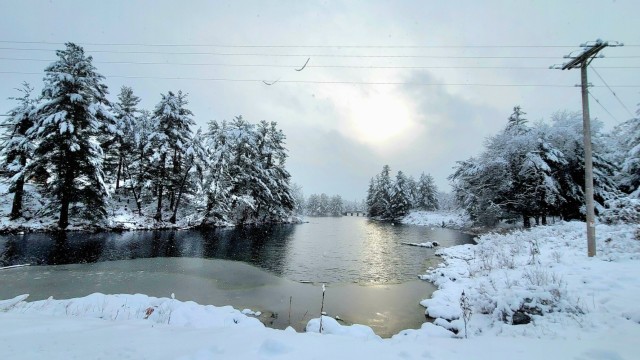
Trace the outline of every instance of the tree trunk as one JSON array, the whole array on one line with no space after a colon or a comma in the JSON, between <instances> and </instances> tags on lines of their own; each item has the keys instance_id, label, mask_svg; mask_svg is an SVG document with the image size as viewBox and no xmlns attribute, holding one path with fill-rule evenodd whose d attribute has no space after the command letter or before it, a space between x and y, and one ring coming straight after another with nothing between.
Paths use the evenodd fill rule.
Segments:
<instances>
[{"instance_id":1,"label":"tree trunk","mask_svg":"<svg viewBox=\"0 0 640 360\"><path fill-rule=\"evenodd\" d=\"M541 216L537 215L534 217L536 226L539 226L540 224L540 217Z\"/></svg>"},{"instance_id":2,"label":"tree trunk","mask_svg":"<svg viewBox=\"0 0 640 360\"><path fill-rule=\"evenodd\" d=\"M169 206L169 210L173 211L175 207L175 190L173 186L174 185L172 185L168 187L168 191L169 201L170 202Z\"/></svg>"},{"instance_id":3,"label":"tree trunk","mask_svg":"<svg viewBox=\"0 0 640 360\"><path fill-rule=\"evenodd\" d=\"M69 216L70 194L70 189L63 189L61 198L60 213L58 225L59 229L66 229L69 223Z\"/></svg>"},{"instance_id":4,"label":"tree trunk","mask_svg":"<svg viewBox=\"0 0 640 360\"><path fill-rule=\"evenodd\" d=\"M522 215L523 219L523 224L524 228L530 228L531 226L530 218L528 214L523 213Z\"/></svg>"},{"instance_id":5,"label":"tree trunk","mask_svg":"<svg viewBox=\"0 0 640 360\"><path fill-rule=\"evenodd\" d=\"M15 220L21 216L22 208L22 204L24 189L24 177L20 177L15 183L14 196L11 213L10 214L10 219Z\"/></svg>"},{"instance_id":6,"label":"tree trunk","mask_svg":"<svg viewBox=\"0 0 640 360\"><path fill-rule=\"evenodd\" d=\"M157 222L162 220L162 208L163 186L165 175L165 166L166 154L162 154L161 158L160 177L158 187L158 196L157 209L156 214L154 218Z\"/></svg>"},{"instance_id":7,"label":"tree trunk","mask_svg":"<svg viewBox=\"0 0 640 360\"><path fill-rule=\"evenodd\" d=\"M173 224L175 224L177 219L177 212L178 208L183 192L191 165L186 169L186 170L183 177L182 177L177 197L175 204L175 206L173 209L173 213L169 221Z\"/></svg>"},{"instance_id":8,"label":"tree trunk","mask_svg":"<svg viewBox=\"0 0 640 360\"><path fill-rule=\"evenodd\" d=\"M69 206L71 201L73 189L74 172L73 165L73 154L66 154L66 168L63 177L63 185L61 191L60 203L61 203L60 211L60 215L58 225L59 229L65 229L69 224Z\"/></svg>"},{"instance_id":9,"label":"tree trunk","mask_svg":"<svg viewBox=\"0 0 640 360\"><path fill-rule=\"evenodd\" d=\"M22 213L22 206L24 190L24 182L25 184L24 176L21 176L16 182L14 186L14 196L11 213L10 214L10 219L14 220L20 217ZM26 157L21 155L20 162L23 169L26 164Z\"/></svg>"},{"instance_id":10,"label":"tree trunk","mask_svg":"<svg viewBox=\"0 0 640 360\"><path fill-rule=\"evenodd\" d=\"M541 217L541 222L543 226L546 226L547 224L547 218L546 214L543 214Z\"/></svg>"},{"instance_id":11,"label":"tree trunk","mask_svg":"<svg viewBox=\"0 0 640 360\"><path fill-rule=\"evenodd\" d=\"M124 155L120 154L118 164L116 182L116 190L118 190L120 186L121 172L122 172L123 164L123 156Z\"/></svg>"},{"instance_id":12,"label":"tree trunk","mask_svg":"<svg viewBox=\"0 0 640 360\"><path fill-rule=\"evenodd\" d=\"M169 193L170 204L169 207L170 210L174 210L175 206L176 196L176 187L175 181L177 180L180 170L179 164L180 162L179 156L178 149L174 149L174 153L172 161L172 174L170 182Z\"/></svg>"},{"instance_id":13,"label":"tree trunk","mask_svg":"<svg viewBox=\"0 0 640 360\"><path fill-rule=\"evenodd\" d=\"M129 179L131 182L131 189L133 193L135 202L136 202L138 214L140 216L142 216L141 207L141 200L139 197L138 193L135 188L132 177L128 168L128 165L125 170L124 165L123 166L123 175L128 175ZM127 205L129 202L127 198L127 200Z\"/></svg>"}]
</instances>

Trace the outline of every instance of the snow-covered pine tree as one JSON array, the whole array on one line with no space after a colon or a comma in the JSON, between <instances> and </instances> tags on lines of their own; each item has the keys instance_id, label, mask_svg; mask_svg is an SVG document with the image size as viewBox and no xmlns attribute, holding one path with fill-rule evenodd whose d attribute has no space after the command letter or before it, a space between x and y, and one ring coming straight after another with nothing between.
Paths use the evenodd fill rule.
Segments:
<instances>
[{"instance_id":1,"label":"snow-covered pine tree","mask_svg":"<svg viewBox=\"0 0 640 360\"><path fill-rule=\"evenodd\" d=\"M422 210L432 211L437 210L439 206L437 194L437 188L431 175L422 173L418 181L417 186L417 202L416 207Z\"/></svg>"},{"instance_id":2,"label":"snow-covered pine tree","mask_svg":"<svg viewBox=\"0 0 640 360\"><path fill-rule=\"evenodd\" d=\"M339 195L335 195L330 197L329 204L329 214L327 215L336 216L341 216L344 211L344 206L342 197Z\"/></svg>"},{"instance_id":3,"label":"snow-covered pine tree","mask_svg":"<svg viewBox=\"0 0 640 360\"><path fill-rule=\"evenodd\" d=\"M45 69L44 88L42 92L42 103L35 109L36 123L27 134L37 142L33 161L27 165L27 172L32 172L39 168L47 169L49 176L46 186L47 194L52 197L59 206L58 228L65 229L69 224L70 206L80 204L83 217L94 222L106 216L105 201L107 190L103 180L102 160L103 153L97 140L102 124L113 118L107 109L107 87L102 82L104 77L96 72L91 56L86 56L82 47L68 42L65 49L56 52L59 59Z\"/></svg>"},{"instance_id":4,"label":"snow-covered pine tree","mask_svg":"<svg viewBox=\"0 0 640 360\"><path fill-rule=\"evenodd\" d=\"M558 174L559 181L564 199L561 216L566 220L582 218L584 214L584 152L582 134L582 117L580 113L558 112L553 115L548 137L550 145L562 152L567 163ZM616 166L612 157L613 152L601 134L602 122L595 120L592 123L593 164L594 196L596 212L602 209L605 201L621 195L615 181Z\"/></svg>"},{"instance_id":5,"label":"snow-covered pine tree","mask_svg":"<svg viewBox=\"0 0 640 360\"><path fill-rule=\"evenodd\" d=\"M259 161L257 142L257 137L255 134L255 126L247 121L241 116L238 116L229 123L232 156L229 166L229 172L232 183L230 194L231 196L231 211L234 222L242 223L249 222L255 219L257 207L255 195L261 192L266 186L262 181L262 165Z\"/></svg>"},{"instance_id":6,"label":"snow-covered pine tree","mask_svg":"<svg viewBox=\"0 0 640 360\"><path fill-rule=\"evenodd\" d=\"M8 117L4 119L0 125L3 129L2 139L0 137L0 159L2 162L0 166L5 169L10 178L8 179L9 187L9 192L14 194L11 211L9 217L10 219L15 220L21 216L24 190L25 178L24 170L28 161L32 158L34 147L33 141L26 135L28 130L34 125L34 116L32 113L35 107L36 101L32 96L33 88L28 83L24 82L21 89L16 89L23 94L22 96L10 99L18 101L19 104L8 112Z\"/></svg>"},{"instance_id":7,"label":"snow-covered pine tree","mask_svg":"<svg viewBox=\"0 0 640 360\"><path fill-rule=\"evenodd\" d=\"M123 175L125 188L133 194L137 207L138 215L142 216L142 203L152 200L151 187L153 170L151 164L151 159L153 151L153 146L151 142L151 136L154 130L154 126L150 112L146 110L140 110L135 122L132 130L133 140L133 147L125 162L123 160Z\"/></svg>"},{"instance_id":8,"label":"snow-covered pine tree","mask_svg":"<svg viewBox=\"0 0 640 360\"><path fill-rule=\"evenodd\" d=\"M318 214L321 216L328 216L330 213L330 197L325 193L321 193L319 197L319 203Z\"/></svg>"},{"instance_id":9,"label":"snow-covered pine tree","mask_svg":"<svg viewBox=\"0 0 640 360\"><path fill-rule=\"evenodd\" d=\"M537 139L537 143L534 148L525 155L525 159L520 169L519 175L525 179L526 189L526 193L532 195L533 199L531 207L536 220L536 226L541 219L542 225L547 225L547 215L555 215L555 210L561 206L564 200L560 191L560 184L558 180L558 175L567 164L562 152L550 144L547 138L548 137L549 127L545 124L539 123L531 130L532 140Z\"/></svg>"},{"instance_id":10,"label":"snow-covered pine tree","mask_svg":"<svg viewBox=\"0 0 640 360\"><path fill-rule=\"evenodd\" d=\"M411 175L407 177L407 186L409 190L409 198L411 206L411 209L415 209L419 207L417 206L418 202L419 196L418 188L418 184L414 177Z\"/></svg>"},{"instance_id":11,"label":"snow-covered pine tree","mask_svg":"<svg viewBox=\"0 0 640 360\"><path fill-rule=\"evenodd\" d=\"M285 135L277 128L276 123L263 121L256 125L250 123L239 116L230 121L219 123L215 121L209 122L208 141L210 170L206 171L204 188L207 195L207 202L204 219L205 223L213 223L224 220L242 223L249 222L280 221L290 215L296 204L290 185L290 176L285 167L287 155L284 145Z\"/></svg>"},{"instance_id":12,"label":"snow-covered pine tree","mask_svg":"<svg viewBox=\"0 0 640 360\"><path fill-rule=\"evenodd\" d=\"M166 94L161 94L161 100L156 106L153 113L154 131L149 138L154 151L152 156L153 162L157 169L154 173L156 180L157 207L155 217L156 222L162 220L163 196L166 190L170 204L169 209L173 210L175 205L176 191L179 186L182 163L182 157L185 152L192 135L191 126L196 124L191 117L193 113L185 107L188 103L185 94L180 91L176 94L170 91Z\"/></svg>"},{"instance_id":13,"label":"snow-covered pine tree","mask_svg":"<svg viewBox=\"0 0 640 360\"><path fill-rule=\"evenodd\" d=\"M407 180L407 178L402 171L398 171L393 187L391 198L391 216L388 218L397 218L404 217L408 212L411 208L411 192Z\"/></svg>"},{"instance_id":14,"label":"snow-covered pine tree","mask_svg":"<svg viewBox=\"0 0 640 360\"><path fill-rule=\"evenodd\" d=\"M140 98L134 95L132 88L126 86L122 86L117 102L112 104L111 110L114 115L114 119L105 126L103 139L101 144L105 155L105 173L115 177L115 190L119 189L127 163L131 153L135 147L135 132L136 127L138 110L136 106L140 103Z\"/></svg>"},{"instance_id":15,"label":"snow-covered pine tree","mask_svg":"<svg viewBox=\"0 0 640 360\"><path fill-rule=\"evenodd\" d=\"M617 127L621 147L623 152L622 156L620 178L619 182L622 189L633 197L640 198L640 106L636 112L637 117L631 119L626 121Z\"/></svg>"},{"instance_id":16,"label":"snow-covered pine tree","mask_svg":"<svg viewBox=\"0 0 640 360\"><path fill-rule=\"evenodd\" d=\"M207 164L203 178L203 183L202 187L206 197L206 203L203 218L203 225L215 224L220 221L227 221L230 209L231 201L231 191L233 184L230 173L230 166L233 155L233 137L228 124L225 120L220 123L211 120L208 125L208 132L205 134L207 141L206 145L208 156Z\"/></svg>"},{"instance_id":17,"label":"snow-covered pine tree","mask_svg":"<svg viewBox=\"0 0 640 360\"><path fill-rule=\"evenodd\" d=\"M183 163L179 175L177 184L177 193L172 215L169 222L175 224L177 220L177 212L184 194L188 193L193 196L194 192L188 189L195 189L197 183L202 182L195 179L201 179L204 174L204 170L207 165L208 155L200 128L189 141L186 149L183 155Z\"/></svg>"},{"instance_id":18,"label":"snow-covered pine tree","mask_svg":"<svg viewBox=\"0 0 640 360\"><path fill-rule=\"evenodd\" d=\"M313 216L320 216L320 199L319 195L315 194L310 194L306 202L306 209L308 215Z\"/></svg>"},{"instance_id":19,"label":"snow-covered pine tree","mask_svg":"<svg viewBox=\"0 0 640 360\"><path fill-rule=\"evenodd\" d=\"M271 152L267 159L267 163L266 167L271 175L272 190L274 202L269 207L271 214L276 216L277 221L289 216L296 206L296 201L292 191L291 182L291 176L286 167L286 161L288 154L285 145L286 136L282 130L277 128L277 122L269 122L268 140L270 144Z\"/></svg>"},{"instance_id":20,"label":"snow-covered pine tree","mask_svg":"<svg viewBox=\"0 0 640 360\"><path fill-rule=\"evenodd\" d=\"M366 210L369 216L374 217L379 216L379 210L377 207L377 202L378 204L377 198L378 194L377 193L377 178L371 178L368 186L367 195L365 200Z\"/></svg>"},{"instance_id":21,"label":"snow-covered pine tree","mask_svg":"<svg viewBox=\"0 0 640 360\"><path fill-rule=\"evenodd\" d=\"M513 107L513 113L509 116L506 131L510 131L520 133L527 130L526 126L527 120L524 116L526 114L519 105Z\"/></svg>"},{"instance_id":22,"label":"snow-covered pine tree","mask_svg":"<svg viewBox=\"0 0 640 360\"><path fill-rule=\"evenodd\" d=\"M278 221L285 217L289 216L295 205L295 201L291 195L290 180L290 175L285 167L287 155L284 145L285 136L283 132L277 128L277 124L274 122L269 123L265 121L261 121L255 128L255 133L257 149L257 161L260 166L254 167L257 171L256 176L260 186L255 188L253 196L256 200L256 215L261 221L272 220Z\"/></svg>"},{"instance_id":23,"label":"snow-covered pine tree","mask_svg":"<svg viewBox=\"0 0 640 360\"><path fill-rule=\"evenodd\" d=\"M297 215L305 215L306 204L303 187L296 183L292 183L291 186L292 196L294 199L296 205L293 212Z\"/></svg>"},{"instance_id":24,"label":"snow-covered pine tree","mask_svg":"<svg viewBox=\"0 0 640 360\"><path fill-rule=\"evenodd\" d=\"M389 165L384 165L382 170L378 177L378 181L376 185L376 201L375 205L379 210L379 216L385 219L390 219L394 218L392 206L392 202L391 198L393 193L393 183L390 176L391 169L390 169Z\"/></svg>"}]
</instances>

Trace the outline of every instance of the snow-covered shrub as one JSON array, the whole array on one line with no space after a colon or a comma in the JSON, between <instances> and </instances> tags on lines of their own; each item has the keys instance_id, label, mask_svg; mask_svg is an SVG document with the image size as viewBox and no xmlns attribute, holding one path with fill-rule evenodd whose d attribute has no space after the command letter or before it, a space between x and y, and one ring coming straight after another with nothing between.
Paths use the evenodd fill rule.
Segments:
<instances>
[{"instance_id":1,"label":"snow-covered shrub","mask_svg":"<svg viewBox=\"0 0 640 360\"><path fill-rule=\"evenodd\" d=\"M640 199L636 199L628 197L623 197L625 198L613 199L605 202L605 209L600 214L600 219L603 223L608 224L633 223L640 224Z\"/></svg>"}]
</instances>

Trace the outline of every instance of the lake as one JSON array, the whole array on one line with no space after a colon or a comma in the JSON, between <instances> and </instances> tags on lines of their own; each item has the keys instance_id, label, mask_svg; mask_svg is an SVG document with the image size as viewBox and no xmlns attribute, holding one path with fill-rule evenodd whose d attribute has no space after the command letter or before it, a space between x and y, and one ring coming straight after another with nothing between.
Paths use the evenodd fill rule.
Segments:
<instances>
[{"instance_id":1,"label":"lake","mask_svg":"<svg viewBox=\"0 0 640 360\"><path fill-rule=\"evenodd\" d=\"M264 311L262 321L276 328L284 328L290 324L300 331L310 318L319 316L321 283L328 283L325 309L330 316L338 315L348 323L361 323L371 326L379 335L389 336L405 328L417 328L424 320L424 309L417 303L435 290L431 284L416 279L438 261L433 249L405 246L402 242L438 241L443 247L472 242L472 237L455 230L375 222L362 217L347 217L309 218L306 224L182 231L141 231L118 233L77 233L6 235L0 237L0 266L32 264L28 267L0 270L0 299L30 293L30 299L61 298L83 296L93 292L112 293L144 293L152 296L167 297L173 292L179 300L193 300L203 304L226 305Z\"/></svg>"}]
</instances>

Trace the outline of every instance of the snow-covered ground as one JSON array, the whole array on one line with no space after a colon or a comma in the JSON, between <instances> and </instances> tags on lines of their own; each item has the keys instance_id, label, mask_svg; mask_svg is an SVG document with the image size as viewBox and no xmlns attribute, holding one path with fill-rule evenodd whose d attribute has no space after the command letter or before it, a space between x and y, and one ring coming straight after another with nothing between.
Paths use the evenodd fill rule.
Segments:
<instances>
[{"instance_id":1,"label":"snow-covered ground","mask_svg":"<svg viewBox=\"0 0 640 360\"><path fill-rule=\"evenodd\" d=\"M401 220L403 224L424 226L445 227L459 229L470 225L470 221L467 215L462 211L421 211L412 211Z\"/></svg>"},{"instance_id":2,"label":"snow-covered ground","mask_svg":"<svg viewBox=\"0 0 640 360\"><path fill-rule=\"evenodd\" d=\"M597 238L597 257L587 258L586 225L580 221L547 226L536 227L528 231L516 231L506 235L489 234L479 237L477 245L464 245L437 250L445 262L422 277L435 283L439 288L430 299L422 301L428 315L436 319L435 324L464 333L464 322L460 302L462 291L467 296L472 315L467 327L471 337L492 335L544 338L578 339L590 336L606 336L626 328L640 335L640 276L640 239L636 238L637 225L598 225L596 230ZM527 321L532 321L525 325L511 325L512 322Z\"/></svg>"},{"instance_id":3,"label":"snow-covered ground","mask_svg":"<svg viewBox=\"0 0 640 360\"><path fill-rule=\"evenodd\" d=\"M364 325L342 326L329 317L323 317L323 334L317 333L319 319L310 320L306 333L297 333L290 328L284 331L266 328L256 320L228 307L218 308L170 299L149 298L143 295L111 295L94 294L84 298L58 301L50 300L28 303L17 299L1 303L0 322L0 353L3 359L125 359L274 359L360 359L472 359L479 358L502 359L571 359L633 359L636 354L637 328L624 324L614 331L601 336L565 339L521 337L509 337L490 335L461 339L452 338L451 333L428 322L419 330L406 330L390 339L379 339Z\"/></svg>"},{"instance_id":4,"label":"snow-covered ground","mask_svg":"<svg viewBox=\"0 0 640 360\"><path fill-rule=\"evenodd\" d=\"M23 296L0 303L0 355L3 359L136 358L171 359L301 359L340 359L344 358L395 359L429 358L442 359L488 358L493 359L637 359L637 340L640 336L640 240L636 238L637 225L601 225L597 227L598 257L587 258L584 222L566 223L503 235L483 235L477 245L464 245L439 250L446 263L424 276L436 283L439 289L431 299L423 301L429 315L436 317L435 324L425 323L420 330L405 330L389 339L381 339L363 325L343 326L330 317L323 317L323 334L318 334L319 318L309 320L306 333L296 333L293 329L277 330L266 328L247 310L240 311L227 307L205 306L170 298L154 298L143 295L110 295L94 294L80 299L27 302ZM468 323L468 339L464 339L464 324L461 318L460 295L464 289L472 313ZM531 323L523 325L510 325L517 311L516 318L531 317ZM448 331L445 327L458 331L458 336Z\"/></svg>"}]
</instances>

